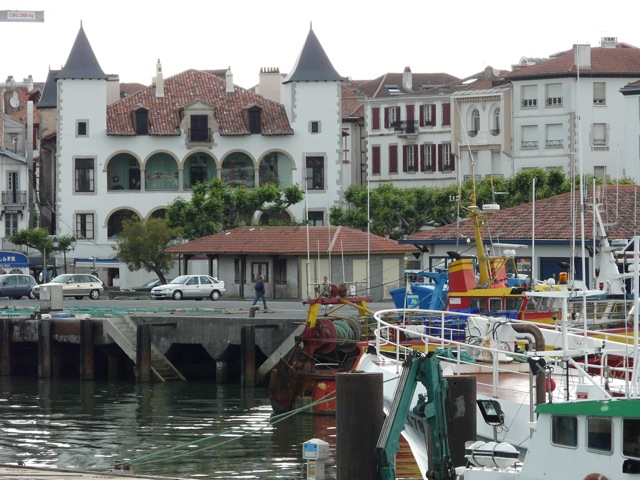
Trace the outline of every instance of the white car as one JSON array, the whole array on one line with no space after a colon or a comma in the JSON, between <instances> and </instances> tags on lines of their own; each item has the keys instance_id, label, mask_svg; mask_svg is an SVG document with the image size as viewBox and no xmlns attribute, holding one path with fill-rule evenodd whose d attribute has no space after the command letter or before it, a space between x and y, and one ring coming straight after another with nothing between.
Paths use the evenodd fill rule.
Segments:
<instances>
[{"instance_id":1,"label":"white car","mask_svg":"<svg viewBox=\"0 0 640 480\"><path fill-rule=\"evenodd\" d=\"M32 288L32 294L39 299L40 288L44 285L49 285L53 284L62 285L63 297L73 297L78 300L86 296L94 300L98 300L103 292L104 288L103 282L93 275L85 274L62 274L52 279L50 283L38 285Z\"/></svg>"},{"instance_id":2,"label":"white car","mask_svg":"<svg viewBox=\"0 0 640 480\"><path fill-rule=\"evenodd\" d=\"M189 298L199 300L205 298L209 298L214 301L218 300L225 291L225 283L214 277L206 275L183 275L176 278L169 283L152 288L151 295L151 299L171 299L178 300Z\"/></svg>"}]
</instances>

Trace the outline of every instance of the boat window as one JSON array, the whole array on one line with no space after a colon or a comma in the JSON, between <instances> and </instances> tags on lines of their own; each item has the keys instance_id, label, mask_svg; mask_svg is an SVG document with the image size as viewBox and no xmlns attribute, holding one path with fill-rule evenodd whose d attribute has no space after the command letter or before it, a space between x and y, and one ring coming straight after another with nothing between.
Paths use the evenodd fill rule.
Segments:
<instances>
[{"instance_id":1,"label":"boat window","mask_svg":"<svg viewBox=\"0 0 640 480\"><path fill-rule=\"evenodd\" d=\"M506 310L519 311L521 307L523 300L522 298L508 298L510 297L506 298Z\"/></svg>"},{"instance_id":2,"label":"boat window","mask_svg":"<svg viewBox=\"0 0 640 480\"><path fill-rule=\"evenodd\" d=\"M603 453L611 453L612 449L612 423L610 418L587 418L587 449Z\"/></svg>"},{"instance_id":3,"label":"boat window","mask_svg":"<svg viewBox=\"0 0 640 480\"><path fill-rule=\"evenodd\" d=\"M640 419L625 419L623 422L623 455L631 457L640 458Z\"/></svg>"},{"instance_id":4,"label":"boat window","mask_svg":"<svg viewBox=\"0 0 640 480\"><path fill-rule=\"evenodd\" d=\"M502 310L502 299L500 298L490 298L489 301L489 310L493 311L498 310Z\"/></svg>"},{"instance_id":5,"label":"boat window","mask_svg":"<svg viewBox=\"0 0 640 480\"><path fill-rule=\"evenodd\" d=\"M476 309L480 312L487 310L486 305L486 299L484 298L473 298L470 303L470 308L472 309Z\"/></svg>"},{"instance_id":6,"label":"boat window","mask_svg":"<svg viewBox=\"0 0 640 480\"><path fill-rule=\"evenodd\" d=\"M560 415L556 416L552 416L552 443L556 445L570 447L577 447L577 430L578 424L576 416L564 416Z\"/></svg>"}]
</instances>

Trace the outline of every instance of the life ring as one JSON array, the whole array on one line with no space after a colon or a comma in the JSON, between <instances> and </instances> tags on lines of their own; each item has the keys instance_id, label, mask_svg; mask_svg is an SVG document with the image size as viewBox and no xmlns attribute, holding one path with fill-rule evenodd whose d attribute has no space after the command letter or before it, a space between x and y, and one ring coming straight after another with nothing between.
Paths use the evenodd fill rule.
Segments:
<instances>
[{"instance_id":1,"label":"life ring","mask_svg":"<svg viewBox=\"0 0 640 480\"><path fill-rule=\"evenodd\" d=\"M584 480L608 480L608 478L601 474L595 473L591 473L584 478Z\"/></svg>"}]
</instances>

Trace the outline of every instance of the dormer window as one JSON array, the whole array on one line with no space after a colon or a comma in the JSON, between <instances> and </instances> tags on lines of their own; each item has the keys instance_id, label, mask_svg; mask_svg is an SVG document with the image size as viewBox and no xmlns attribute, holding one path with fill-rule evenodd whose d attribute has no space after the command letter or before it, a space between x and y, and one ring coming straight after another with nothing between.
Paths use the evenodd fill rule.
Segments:
<instances>
[{"instance_id":1,"label":"dormer window","mask_svg":"<svg viewBox=\"0 0 640 480\"><path fill-rule=\"evenodd\" d=\"M261 113L262 109L258 106L254 106L248 109L249 119L249 130L251 134L260 134L262 130L261 129Z\"/></svg>"},{"instance_id":2,"label":"dormer window","mask_svg":"<svg viewBox=\"0 0 640 480\"><path fill-rule=\"evenodd\" d=\"M141 109L136 110L134 119L135 123L135 127L136 135L148 135L148 110L143 108L139 108Z\"/></svg>"},{"instance_id":3,"label":"dormer window","mask_svg":"<svg viewBox=\"0 0 640 480\"><path fill-rule=\"evenodd\" d=\"M211 135L210 130L208 126L208 119L207 115L190 115L190 122L189 137L191 142L211 142Z\"/></svg>"}]
</instances>

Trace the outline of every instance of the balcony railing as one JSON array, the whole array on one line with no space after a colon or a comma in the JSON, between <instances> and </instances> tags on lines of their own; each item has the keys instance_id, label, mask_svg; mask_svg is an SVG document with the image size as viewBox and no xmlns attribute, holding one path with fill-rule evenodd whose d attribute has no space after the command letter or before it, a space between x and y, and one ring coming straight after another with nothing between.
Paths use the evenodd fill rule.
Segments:
<instances>
[{"instance_id":1,"label":"balcony railing","mask_svg":"<svg viewBox=\"0 0 640 480\"><path fill-rule=\"evenodd\" d=\"M470 130L469 132L468 130L468 135L471 137L476 137L478 133L478 130Z\"/></svg>"},{"instance_id":2,"label":"balcony railing","mask_svg":"<svg viewBox=\"0 0 640 480\"><path fill-rule=\"evenodd\" d=\"M391 122L391 126L394 130L395 133L404 133L411 134L416 133L418 121L414 120L407 120L405 121L401 121Z\"/></svg>"},{"instance_id":3,"label":"balcony railing","mask_svg":"<svg viewBox=\"0 0 640 480\"><path fill-rule=\"evenodd\" d=\"M189 129L188 134L189 132L189 140L192 142L211 143L212 139L211 128L205 129Z\"/></svg>"},{"instance_id":4,"label":"balcony railing","mask_svg":"<svg viewBox=\"0 0 640 480\"><path fill-rule=\"evenodd\" d=\"M563 146L563 140L546 140L545 145L548 148L562 148Z\"/></svg>"},{"instance_id":5,"label":"balcony railing","mask_svg":"<svg viewBox=\"0 0 640 480\"><path fill-rule=\"evenodd\" d=\"M546 98L546 106L562 106L563 104L563 97L550 97Z\"/></svg>"},{"instance_id":6,"label":"balcony railing","mask_svg":"<svg viewBox=\"0 0 640 480\"><path fill-rule=\"evenodd\" d=\"M499 129L494 129L490 130L490 133L494 136L498 136L500 134L501 130Z\"/></svg>"},{"instance_id":7,"label":"balcony railing","mask_svg":"<svg viewBox=\"0 0 640 480\"><path fill-rule=\"evenodd\" d=\"M522 149L533 149L538 148L538 141L522 141L521 146Z\"/></svg>"},{"instance_id":8,"label":"balcony railing","mask_svg":"<svg viewBox=\"0 0 640 480\"><path fill-rule=\"evenodd\" d=\"M15 205L26 206L27 202L27 191L11 190L8 191L2 191L2 205Z\"/></svg>"}]
</instances>

